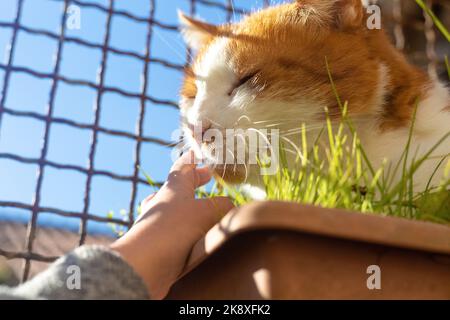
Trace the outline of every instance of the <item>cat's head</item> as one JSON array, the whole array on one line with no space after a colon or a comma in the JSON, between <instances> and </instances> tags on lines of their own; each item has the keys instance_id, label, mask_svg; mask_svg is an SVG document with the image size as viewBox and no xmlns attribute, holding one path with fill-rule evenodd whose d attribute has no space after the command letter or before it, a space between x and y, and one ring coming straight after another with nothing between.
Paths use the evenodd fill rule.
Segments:
<instances>
[{"instance_id":1,"label":"cat's head","mask_svg":"<svg viewBox=\"0 0 450 320\"><path fill-rule=\"evenodd\" d=\"M326 64L327 59L335 83L342 99L350 102L349 114L368 114L378 102L383 74L383 68L372 47L376 45L378 31L368 29L366 20L368 16L360 0L298 0L291 3L268 8L251 14L238 23L217 26L196 20L181 14L182 31L188 45L195 50L195 57L186 72L185 79L181 92L182 125L188 139L192 137L192 131L195 126L202 125L201 131L211 128L218 130L253 128L257 130L277 127L285 138L293 137L296 131L304 123L311 127L321 126L326 118L326 107L331 118L342 114L332 89ZM228 166L218 166L216 171L230 181L242 180L248 167L232 164ZM190 139L194 149L201 149L207 157L213 143Z\"/></svg>"}]
</instances>

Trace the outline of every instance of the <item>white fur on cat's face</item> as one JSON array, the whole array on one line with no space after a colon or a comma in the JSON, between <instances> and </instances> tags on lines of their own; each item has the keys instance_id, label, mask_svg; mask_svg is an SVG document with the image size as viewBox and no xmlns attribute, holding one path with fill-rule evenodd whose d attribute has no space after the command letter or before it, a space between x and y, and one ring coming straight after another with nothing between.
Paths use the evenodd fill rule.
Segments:
<instances>
[{"instance_id":1,"label":"white fur on cat's face","mask_svg":"<svg viewBox=\"0 0 450 320\"><path fill-rule=\"evenodd\" d=\"M184 102L188 105L182 106L183 114L188 124L192 125L196 125L202 122L204 127L214 123L224 127L230 127L233 123L233 119L239 114L239 110L231 107L234 98L228 94L235 82L238 80L229 61L229 55L227 51L227 38L219 38L209 48L205 53L204 58L197 62L193 67L193 71L196 76L195 82L197 89L197 94L195 98Z\"/></svg>"}]
</instances>

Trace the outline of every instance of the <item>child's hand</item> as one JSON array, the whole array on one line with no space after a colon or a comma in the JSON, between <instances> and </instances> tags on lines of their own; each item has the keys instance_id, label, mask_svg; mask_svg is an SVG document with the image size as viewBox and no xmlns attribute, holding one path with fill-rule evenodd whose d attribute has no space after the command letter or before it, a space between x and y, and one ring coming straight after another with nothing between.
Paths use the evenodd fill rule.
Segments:
<instances>
[{"instance_id":1,"label":"child's hand","mask_svg":"<svg viewBox=\"0 0 450 320\"><path fill-rule=\"evenodd\" d=\"M136 271L144 280L153 299L165 298L170 288L182 271L191 250L195 243L203 237L233 206L232 202L227 198L195 199L195 190L210 181L211 175L207 168L198 168L193 164L193 153L189 152L184 155L173 165L167 181L157 194L149 196L142 204L142 215L128 233L111 245L112 249L118 251L122 256Z\"/></svg>"}]
</instances>

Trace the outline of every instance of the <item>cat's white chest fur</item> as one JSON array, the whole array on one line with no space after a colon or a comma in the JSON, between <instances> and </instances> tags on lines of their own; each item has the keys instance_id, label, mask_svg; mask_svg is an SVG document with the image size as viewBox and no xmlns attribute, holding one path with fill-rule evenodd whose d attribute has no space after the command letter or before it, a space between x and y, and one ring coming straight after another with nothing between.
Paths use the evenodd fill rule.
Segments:
<instances>
[{"instance_id":1,"label":"cat's white chest fur","mask_svg":"<svg viewBox=\"0 0 450 320\"><path fill-rule=\"evenodd\" d=\"M433 152L429 155L414 175L414 181L417 191L422 191L426 186L440 162L443 162L432 178L431 185L438 185L443 177L446 161L441 160L450 154L450 137L448 137L437 146L438 142L446 136L450 131L450 110L446 109L450 102L450 95L447 89L442 84L435 82L434 86L427 94L427 98L418 104L416 117L411 142L408 153L409 165L414 161L418 161L434 148ZM379 132L376 128L369 128L361 128L359 133L362 144L373 166L377 168L381 167L385 158L387 161L385 171L391 166L392 171L399 161L403 161L405 149L408 142L411 129L406 127L383 132ZM401 164L394 179L394 182L401 180L402 170Z\"/></svg>"}]
</instances>

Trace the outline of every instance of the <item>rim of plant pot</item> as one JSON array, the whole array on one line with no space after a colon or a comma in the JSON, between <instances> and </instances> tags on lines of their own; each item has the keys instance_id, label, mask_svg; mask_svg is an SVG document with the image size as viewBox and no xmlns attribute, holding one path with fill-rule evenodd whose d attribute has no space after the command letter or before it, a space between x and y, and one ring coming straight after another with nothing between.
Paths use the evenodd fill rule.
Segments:
<instances>
[{"instance_id":1,"label":"rim of plant pot","mask_svg":"<svg viewBox=\"0 0 450 320\"><path fill-rule=\"evenodd\" d=\"M263 202L254 202L240 208L233 209L194 246L184 271L181 277L187 274L217 251L228 241L238 235L245 233L262 230L279 230L299 232L381 245L449 255L450 251L450 227L430 222L410 220L409 219L371 214L366 214L338 209L330 209L314 206L303 205L298 203L274 201L267 201Z\"/></svg>"}]
</instances>

